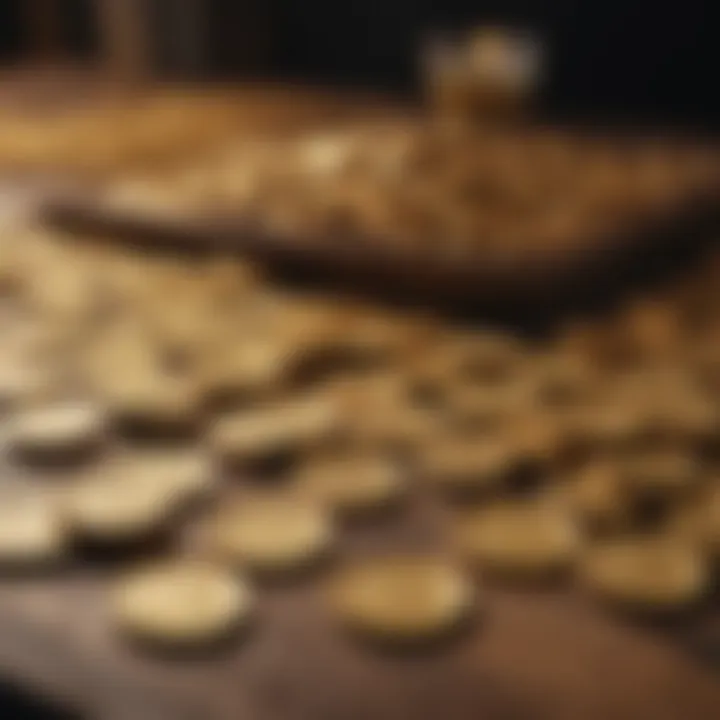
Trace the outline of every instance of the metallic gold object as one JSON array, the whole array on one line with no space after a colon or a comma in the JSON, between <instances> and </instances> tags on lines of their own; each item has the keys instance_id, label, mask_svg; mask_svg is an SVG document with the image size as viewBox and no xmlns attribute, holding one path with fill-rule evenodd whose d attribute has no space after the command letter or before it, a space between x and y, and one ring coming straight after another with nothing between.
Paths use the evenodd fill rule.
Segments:
<instances>
[{"instance_id":1,"label":"metallic gold object","mask_svg":"<svg viewBox=\"0 0 720 720\"><path fill-rule=\"evenodd\" d=\"M275 496L269 495L245 499L221 509L211 528L212 546L222 559L262 572L289 572L304 568L318 560L332 548L333 530L327 514L317 505L297 496Z\"/></svg>"},{"instance_id":2,"label":"metallic gold object","mask_svg":"<svg viewBox=\"0 0 720 720\"><path fill-rule=\"evenodd\" d=\"M357 562L341 570L330 585L329 602L341 621L351 629L381 640L408 642L438 638L453 630L472 613L477 593L470 579L446 559L436 555L410 554L392 554L387 556Z\"/></svg>"},{"instance_id":3,"label":"metallic gold object","mask_svg":"<svg viewBox=\"0 0 720 720\"><path fill-rule=\"evenodd\" d=\"M142 641L169 647L181 647L203 645L224 639L236 629L249 621L254 605L254 597L249 585L240 577L223 569L195 561L175 560L135 570L119 580L113 589L111 599L113 621L122 632Z\"/></svg>"},{"instance_id":4,"label":"metallic gold object","mask_svg":"<svg viewBox=\"0 0 720 720\"><path fill-rule=\"evenodd\" d=\"M600 599L612 605L631 610L647 612L667 612L687 609L700 600L707 589L709 579L708 570L701 554L688 543L669 537L647 537L641 536L605 541L589 549L580 566L580 577L586 588Z\"/></svg>"}]
</instances>

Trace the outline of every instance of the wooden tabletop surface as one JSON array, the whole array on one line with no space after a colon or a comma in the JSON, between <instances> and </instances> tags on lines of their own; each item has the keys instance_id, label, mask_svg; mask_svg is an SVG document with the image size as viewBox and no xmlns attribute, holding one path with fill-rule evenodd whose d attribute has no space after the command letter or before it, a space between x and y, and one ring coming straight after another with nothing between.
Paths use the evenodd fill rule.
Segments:
<instances>
[{"instance_id":1,"label":"wooden tabletop surface","mask_svg":"<svg viewBox=\"0 0 720 720\"><path fill-rule=\"evenodd\" d=\"M399 720L578 720L714 720L720 708L720 669L701 659L700 650L718 653L720 624L715 626L715 649L708 647L713 629L708 619L670 630L626 625L603 612L585 598L562 592L488 591L482 594L477 624L466 636L445 647L413 655L387 655L357 643L336 628L323 602L322 583L308 581L298 585L260 589L260 608L253 631L229 650L203 660L169 660L140 654L115 635L106 615L108 585L103 570L81 567L55 579L3 580L0 595L0 671L92 717L164 720ZM341 550L348 554L362 546L401 547L422 525L422 507L414 507L403 518L344 533Z\"/></svg>"},{"instance_id":2,"label":"wooden tabletop surface","mask_svg":"<svg viewBox=\"0 0 720 720\"><path fill-rule=\"evenodd\" d=\"M55 577L0 579L0 672L100 719L124 720L464 720L713 720L720 717L720 624L715 613L673 630L632 626L602 612L586 599L570 592L534 592L486 591L475 630L443 650L411 656L383 656L338 632L323 605L320 584L311 582L261 590L260 612L254 630L231 650L203 660L170 661L141 655L115 636L106 616L107 569L81 565ZM387 548L421 542L432 529L434 511L420 498L405 513L374 526L352 528L343 534L341 549L349 553L368 545ZM701 648L715 659L701 658Z\"/></svg>"}]
</instances>

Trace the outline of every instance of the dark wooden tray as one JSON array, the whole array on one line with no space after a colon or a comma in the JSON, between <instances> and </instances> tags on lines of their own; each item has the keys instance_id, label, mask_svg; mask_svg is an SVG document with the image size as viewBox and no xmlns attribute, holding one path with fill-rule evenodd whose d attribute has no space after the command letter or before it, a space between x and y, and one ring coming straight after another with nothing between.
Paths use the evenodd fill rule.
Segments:
<instances>
[{"instance_id":1,"label":"dark wooden tray","mask_svg":"<svg viewBox=\"0 0 720 720\"><path fill-rule=\"evenodd\" d=\"M93 200L93 194L77 192L49 199L42 212L45 221L58 228L94 235L105 240L125 242L140 248L196 253L235 252L261 262L288 277L307 279L345 290L355 290L385 297L464 309L516 307L521 312L555 311L569 306L580 307L645 278L651 268L675 269L682 260L713 241L720 219L720 206L715 197L697 198L676 211L654 217L640 225L624 228L613 234L579 238L576 245L562 250L529 249L519 254L479 252L472 258L433 257L399 251L392 243L360 238L294 238L270 234L244 218L213 216L179 219L163 219L112 210Z\"/></svg>"}]
</instances>

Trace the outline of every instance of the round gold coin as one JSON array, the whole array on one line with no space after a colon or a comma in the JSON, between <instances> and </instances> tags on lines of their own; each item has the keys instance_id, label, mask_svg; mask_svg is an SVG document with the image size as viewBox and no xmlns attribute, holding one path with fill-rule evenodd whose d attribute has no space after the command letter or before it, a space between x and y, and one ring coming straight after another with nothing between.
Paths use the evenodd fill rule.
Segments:
<instances>
[{"instance_id":1,"label":"round gold coin","mask_svg":"<svg viewBox=\"0 0 720 720\"><path fill-rule=\"evenodd\" d=\"M112 616L120 630L137 639L165 646L189 646L203 645L224 639L240 626L249 620L254 604L253 592L245 581L226 570L195 561L174 561L137 570L121 580L114 589L112 597Z\"/></svg>"},{"instance_id":2,"label":"round gold coin","mask_svg":"<svg viewBox=\"0 0 720 720\"><path fill-rule=\"evenodd\" d=\"M512 503L494 505L469 512L457 520L455 535L458 547L470 560L477 563L484 572L498 577L519 580L535 580L553 578L571 568L575 561L581 545L580 536L572 517L557 504L521 501Z\"/></svg>"},{"instance_id":3,"label":"round gold coin","mask_svg":"<svg viewBox=\"0 0 720 720\"><path fill-rule=\"evenodd\" d=\"M619 464L619 471L626 490L630 496L643 498L647 497L664 499L675 498L690 491L699 481L700 468L696 459L688 452L668 450L660 450L650 453L642 453L625 458Z\"/></svg>"},{"instance_id":4,"label":"round gold coin","mask_svg":"<svg viewBox=\"0 0 720 720\"><path fill-rule=\"evenodd\" d=\"M470 615L475 599L475 589L470 579L445 558L432 554L399 554L356 562L342 570L330 585L330 601L335 612L348 627L381 639L405 641L426 640L442 636L454 629Z\"/></svg>"},{"instance_id":5,"label":"round gold coin","mask_svg":"<svg viewBox=\"0 0 720 720\"><path fill-rule=\"evenodd\" d=\"M3 357L0 361L0 410L17 408L21 409L30 401L42 395L52 383L51 373L37 366L37 363L28 364L26 359L14 357Z\"/></svg>"},{"instance_id":6,"label":"round gold coin","mask_svg":"<svg viewBox=\"0 0 720 720\"><path fill-rule=\"evenodd\" d=\"M691 544L668 537L646 537L642 536L605 541L589 549L580 566L581 581L589 591L605 602L631 611L666 612L685 609L701 599L707 587L708 571L702 556Z\"/></svg>"},{"instance_id":7,"label":"round gold coin","mask_svg":"<svg viewBox=\"0 0 720 720\"><path fill-rule=\"evenodd\" d=\"M380 456L358 456L354 457L330 458L310 463L300 470L297 480L301 494L319 502L324 506L342 513L351 513L383 509L396 503L406 491L406 483L401 470L396 463Z\"/></svg>"},{"instance_id":8,"label":"round gold coin","mask_svg":"<svg viewBox=\"0 0 720 720\"><path fill-rule=\"evenodd\" d=\"M165 495L170 503L182 503L199 499L210 495L216 486L212 465L209 458L202 453L192 449L165 449L140 451L118 461L114 472L126 475L135 484L149 488L157 488L158 492Z\"/></svg>"},{"instance_id":9,"label":"round gold coin","mask_svg":"<svg viewBox=\"0 0 720 720\"><path fill-rule=\"evenodd\" d=\"M261 572L289 572L307 567L325 555L330 549L333 538L333 530L328 517L319 506L298 497L283 495L264 495L239 500L234 504L222 508L212 530L214 547L222 557Z\"/></svg>"},{"instance_id":10,"label":"round gold coin","mask_svg":"<svg viewBox=\"0 0 720 720\"><path fill-rule=\"evenodd\" d=\"M585 466L562 487L563 495L571 511L576 514L585 528L602 531L627 526L630 520L631 510L622 480L621 472L616 463L606 460L597 460Z\"/></svg>"},{"instance_id":11,"label":"round gold coin","mask_svg":"<svg viewBox=\"0 0 720 720\"><path fill-rule=\"evenodd\" d=\"M489 491L495 490L503 484L517 467L520 459L509 445L496 438L487 439L470 437L447 437L427 445L420 453L420 468L424 476L439 487L452 492Z\"/></svg>"},{"instance_id":12,"label":"round gold coin","mask_svg":"<svg viewBox=\"0 0 720 720\"><path fill-rule=\"evenodd\" d=\"M720 559L720 486L712 484L711 485L675 506L669 523L671 531L681 540L691 542L701 550L709 554L712 559ZM712 483L718 482L712 477Z\"/></svg>"},{"instance_id":13,"label":"round gold coin","mask_svg":"<svg viewBox=\"0 0 720 720\"><path fill-rule=\"evenodd\" d=\"M194 384L183 378L169 376L158 373L129 373L124 377L118 376L116 382L106 390L104 395L110 414L119 425L132 431L183 433L194 428L200 419L200 397Z\"/></svg>"},{"instance_id":14,"label":"round gold coin","mask_svg":"<svg viewBox=\"0 0 720 720\"><path fill-rule=\"evenodd\" d=\"M220 460L230 465L241 465L274 456L304 450L329 440L338 429L338 418L333 404L324 398L298 400L281 405L240 412L219 418L210 429L210 445Z\"/></svg>"},{"instance_id":15,"label":"round gold coin","mask_svg":"<svg viewBox=\"0 0 720 720\"><path fill-rule=\"evenodd\" d=\"M29 461L46 459L50 460L74 458L98 447L103 441L106 425L104 412L99 408L89 403L60 403L43 407L29 408L11 417L6 428L6 437L10 451Z\"/></svg>"},{"instance_id":16,"label":"round gold coin","mask_svg":"<svg viewBox=\"0 0 720 720\"><path fill-rule=\"evenodd\" d=\"M48 564L60 559L66 548L67 529L59 508L54 499L38 492L19 491L5 492L0 493L0 567L22 568Z\"/></svg>"},{"instance_id":17,"label":"round gold coin","mask_svg":"<svg viewBox=\"0 0 720 720\"><path fill-rule=\"evenodd\" d=\"M81 538L105 543L130 542L144 538L161 529L177 506L176 499L163 485L137 482L135 476L118 473L122 466L109 468L106 476L87 476L68 489L65 500L65 510L71 530Z\"/></svg>"}]
</instances>

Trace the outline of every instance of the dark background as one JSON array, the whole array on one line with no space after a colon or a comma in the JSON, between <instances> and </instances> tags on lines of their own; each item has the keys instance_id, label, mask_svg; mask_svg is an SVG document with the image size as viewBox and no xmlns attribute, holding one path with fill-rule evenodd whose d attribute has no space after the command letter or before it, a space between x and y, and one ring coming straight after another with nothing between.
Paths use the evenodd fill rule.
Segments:
<instances>
[{"instance_id":1,"label":"dark background","mask_svg":"<svg viewBox=\"0 0 720 720\"><path fill-rule=\"evenodd\" d=\"M241 76L247 65L240 38L247 35L247 18L261 13L264 17L257 29L267 50L261 70L265 75L333 84L353 84L407 92L415 87L415 60L420 39L431 30L449 30L484 21L513 23L538 30L548 41L550 49L550 80L542 98L545 109L565 115L617 116L675 120L719 126L720 122L720 97L717 76L720 69L719 22L713 18L711 3L698 0L668 2L644 0L404 0L259 0L247 3L234 0L207 0L202 7L207 16L205 76ZM62 0L66 42L75 58L92 58L95 51L90 0ZM0 0L0 55L7 60L22 58L24 42L20 8L23 1ZM164 6L177 0L149 0L161 18Z\"/></svg>"}]
</instances>

